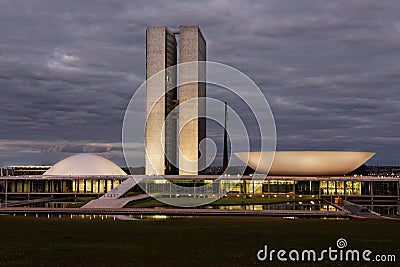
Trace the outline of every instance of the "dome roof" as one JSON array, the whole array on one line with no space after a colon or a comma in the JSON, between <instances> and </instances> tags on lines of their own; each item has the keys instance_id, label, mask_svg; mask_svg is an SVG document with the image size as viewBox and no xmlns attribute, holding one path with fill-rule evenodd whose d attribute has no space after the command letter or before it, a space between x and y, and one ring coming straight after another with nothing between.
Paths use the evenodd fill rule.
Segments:
<instances>
[{"instance_id":1,"label":"dome roof","mask_svg":"<svg viewBox=\"0 0 400 267\"><path fill-rule=\"evenodd\" d=\"M65 176L73 176L96 175L126 175L126 173L119 167L111 161L103 157L92 154L84 153L80 154L74 155L60 161L53 166L42 175Z\"/></svg>"}]
</instances>

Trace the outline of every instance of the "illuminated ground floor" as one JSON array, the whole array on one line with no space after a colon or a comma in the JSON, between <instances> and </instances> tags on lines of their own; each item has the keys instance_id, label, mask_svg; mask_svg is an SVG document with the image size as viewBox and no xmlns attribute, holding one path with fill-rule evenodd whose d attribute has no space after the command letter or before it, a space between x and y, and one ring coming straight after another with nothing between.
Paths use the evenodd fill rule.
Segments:
<instances>
[{"instance_id":1,"label":"illuminated ground floor","mask_svg":"<svg viewBox=\"0 0 400 267\"><path fill-rule=\"evenodd\" d=\"M175 176L164 176L160 178L149 176L136 176L141 178L140 186L136 185L131 191L145 191L150 194L160 194L170 197L204 197L208 198L219 197L226 194L244 196L261 196L265 197L306 195L315 196L339 196L344 198L351 197L367 198L378 201L385 198L393 198L400 199L400 178L394 177L280 177L268 177L262 180L252 179L252 177L245 177L241 179L233 177L224 177L219 179L215 176L199 176L195 177ZM129 177L125 176L111 177L105 176L65 177L19 176L0 177L0 193L10 195L17 194L21 195L32 194L55 194L99 195L111 191Z\"/></svg>"},{"instance_id":2,"label":"illuminated ground floor","mask_svg":"<svg viewBox=\"0 0 400 267\"><path fill-rule=\"evenodd\" d=\"M145 191L151 194L155 194L160 197L181 198L189 197L212 198L218 198L223 196L243 198L286 198L309 197L317 199L324 199L333 203L342 200L347 200L365 206L374 211L383 214L397 214L400 210L400 179L397 177L337 177L268 177L263 180L256 180L251 177L246 177L240 180L232 177L225 177L219 180L198 178L192 179L176 176L170 176L163 180L152 178L143 180L140 184ZM180 185L180 187L176 187L166 181L167 179L176 185Z\"/></svg>"},{"instance_id":3,"label":"illuminated ground floor","mask_svg":"<svg viewBox=\"0 0 400 267\"><path fill-rule=\"evenodd\" d=\"M49 179L35 178L31 177L27 179L22 177L8 177L5 179L0 179L0 192L4 194L77 194L104 194L116 187L123 182L123 179L102 177L96 178L97 177L85 178L53 178Z\"/></svg>"},{"instance_id":4,"label":"illuminated ground floor","mask_svg":"<svg viewBox=\"0 0 400 267\"><path fill-rule=\"evenodd\" d=\"M222 197L247 198L293 198L307 196L317 199L324 199L333 203L337 200L344 199L365 206L381 214L395 214L400 212L400 177L351 177L347 176L341 177L268 177L262 180L252 179L252 177L245 177L241 179L234 177L223 177L219 179L215 176L198 176L194 177L176 176L164 176L160 178L149 176L134 176L142 180L126 193L129 194L146 192L152 195L169 198L218 198ZM126 180L130 176L101 176L67 177L17 176L0 177L0 199L2 203L12 200L30 199L50 197L55 198L89 196L100 196L111 191Z\"/></svg>"}]
</instances>

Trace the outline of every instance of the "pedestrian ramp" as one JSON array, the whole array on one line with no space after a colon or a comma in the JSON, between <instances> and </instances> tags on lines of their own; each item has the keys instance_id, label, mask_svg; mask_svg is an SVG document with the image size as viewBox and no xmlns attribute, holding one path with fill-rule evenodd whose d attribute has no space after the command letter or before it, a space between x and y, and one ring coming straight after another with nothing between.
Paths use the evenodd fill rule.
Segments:
<instances>
[{"instance_id":1,"label":"pedestrian ramp","mask_svg":"<svg viewBox=\"0 0 400 267\"><path fill-rule=\"evenodd\" d=\"M147 194L139 194L141 195L136 195L134 196L115 199L111 198L100 198L93 200L89 202L80 208L87 209L91 209L112 208L122 208L130 202L133 201L149 198L151 196Z\"/></svg>"},{"instance_id":2,"label":"pedestrian ramp","mask_svg":"<svg viewBox=\"0 0 400 267\"><path fill-rule=\"evenodd\" d=\"M371 211L368 209L364 207L351 202L346 200L343 200L342 203L342 207L353 215L360 218L377 219L382 219L386 218L375 212Z\"/></svg>"},{"instance_id":3,"label":"pedestrian ramp","mask_svg":"<svg viewBox=\"0 0 400 267\"><path fill-rule=\"evenodd\" d=\"M121 208L130 202L136 200L144 199L150 197L148 194L142 194L130 197L121 197L124 195L136 185L142 178L136 177L131 176L128 178L119 185L103 195L100 198L92 200L80 208Z\"/></svg>"},{"instance_id":4,"label":"pedestrian ramp","mask_svg":"<svg viewBox=\"0 0 400 267\"><path fill-rule=\"evenodd\" d=\"M119 185L103 195L99 198L116 199L117 199L124 195L126 193L136 185L141 179L137 177L133 178L133 176L131 176Z\"/></svg>"}]
</instances>

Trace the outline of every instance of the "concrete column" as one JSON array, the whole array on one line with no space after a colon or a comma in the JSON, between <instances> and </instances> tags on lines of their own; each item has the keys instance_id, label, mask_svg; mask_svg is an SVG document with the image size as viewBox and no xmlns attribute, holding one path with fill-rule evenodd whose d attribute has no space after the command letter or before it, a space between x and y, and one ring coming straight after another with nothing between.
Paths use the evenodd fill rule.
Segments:
<instances>
[{"instance_id":1,"label":"concrete column","mask_svg":"<svg viewBox=\"0 0 400 267\"><path fill-rule=\"evenodd\" d=\"M296 193L296 181L293 181L293 199L295 199Z\"/></svg>"},{"instance_id":2,"label":"concrete column","mask_svg":"<svg viewBox=\"0 0 400 267\"><path fill-rule=\"evenodd\" d=\"M8 197L7 192L8 194L8 180L5 180L5 207L7 207Z\"/></svg>"},{"instance_id":3,"label":"concrete column","mask_svg":"<svg viewBox=\"0 0 400 267\"><path fill-rule=\"evenodd\" d=\"M370 186L371 192L370 191L371 195L371 204L373 207L374 203L374 200L373 202L374 198L373 183L373 181L370 182Z\"/></svg>"}]
</instances>

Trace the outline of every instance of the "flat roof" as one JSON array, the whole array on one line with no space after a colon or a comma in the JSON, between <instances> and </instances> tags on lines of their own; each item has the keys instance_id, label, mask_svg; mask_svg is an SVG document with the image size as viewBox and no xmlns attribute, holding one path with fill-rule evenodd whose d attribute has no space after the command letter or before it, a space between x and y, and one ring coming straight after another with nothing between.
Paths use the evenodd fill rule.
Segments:
<instances>
[{"instance_id":1,"label":"flat roof","mask_svg":"<svg viewBox=\"0 0 400 267\"><path fill-rule=\"evenodd\" d=\"M90 180L109 179L120 180L124 180L133 176L139 179L157 180L161 177L167 180L179 180L183 181L186 180L191 181L214 180L230 180L234 181L241 180L256 180L260 181L264 180L303 181L396 181L400 182L400 177L387 176L383 177L371 176L325 176L321 177L315 176L276 176L258 177L248 176L238 177L233 175L229 176L207 175L190 176L172 175L153 176L139 175L128 175L124 176L112 175L86 176L54 176L32 175L22 175L20 176L1 176L0 180L51 180L83 180L81 179Z\"/></svg>"}]
</instances>

